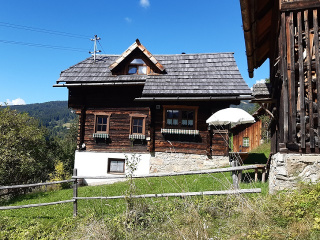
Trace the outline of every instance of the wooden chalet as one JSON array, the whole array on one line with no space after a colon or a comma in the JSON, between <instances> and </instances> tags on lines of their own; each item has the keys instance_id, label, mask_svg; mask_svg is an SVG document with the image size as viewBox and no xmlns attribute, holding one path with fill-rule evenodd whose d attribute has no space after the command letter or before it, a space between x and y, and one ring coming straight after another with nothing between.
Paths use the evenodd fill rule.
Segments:
<instances>
[{"instance_id":1,"label":"wooden chalet","mask_svg":"<svg viewBox=\"0 0 320 240\"><path fill-rule=\"evenodd\" d=\"M256 96L254 101L261 103L268 111L273 120L271 124L272 144L272 153L319 153L320 119L320 106L318 102L320 98L320 69L319 46L319 22L320 0L240 0L249 72L250 77L253 77L254 70L262 65L266 59L270 59L270 77L271 87L270 94L264 92L260 96Z\"/></svg>"},{"instance_id":2,"label":"wooden chalet","mask_svg":"<svg viewBox=\"0 0 320 240\"><path fill-rule=\"evenodd\" d=\"M232 104L239 104L241 99L251 99L251 91L241 76L232 53L185 54L163 55L153 55L137 40L121 55L98 55L90 57L62 72L55 87L67 87L69 91L69 107L76 110L79 115L79 126L78 149L75 162L77 166L77 156L82 162L93 164L96 158L108 163L102 167L108 173L121 173L125 171L124 154L136 153L144 159L144 173L151 171L177 171L174 165L184 164L179 162L177 156L198 155L204 156L207 160L217 155L227 156L228 147L220 136L212 134L212 130L208 130L206 120L213 113ZM169 153L172 157L168 160L157 153ZM103 157L99 158L98 153L104 153ZM162 169L160 165L166 165L167 169ZM190 165L191 170L198 168Z\"/></svg>"},{"instance_id":3,"label":"wooden chalet","mask_svg":"<svg viewBox=\"0 0 320 240\"><path fill-rule=\"evenodd\" d=\"M253 114L253 115L255 119L255 123L250 123L242 124L232 127L231 130L233 137L233 152L249 152L254 149L261 145L262 137L262 121L259 117L258 113Z\"/></svg>"}]
</instances>

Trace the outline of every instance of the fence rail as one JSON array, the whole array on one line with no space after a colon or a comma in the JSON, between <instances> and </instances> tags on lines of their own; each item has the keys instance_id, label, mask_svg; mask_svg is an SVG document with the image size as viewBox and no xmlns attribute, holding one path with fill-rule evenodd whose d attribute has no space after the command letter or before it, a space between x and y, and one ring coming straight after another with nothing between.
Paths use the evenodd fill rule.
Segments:
<instances>
[{"instance_id":1,"label":"fence rail","mask_svg":"<svg viewBox=\"0 0 320 240\"><path fill-rule=\"evenodd\" d=\"M72 179L70 180L66 180L51 182L42 183L28 184L20 185L4 186L0 186L0 190L4 190L20 188L37 187L41 186L52 185L63 183L75 182L74 181L76 180Z\"/></svg>"},{"instance_id":2,"label":"fence rail","mask_svg":"<svg viewBox=\"0 0 320 240\"><path fill-rule=\"evenodd\" d=\"M255 173L257 173L257 170L263 167L260 165L249 165L245 166L236 166L225 168L214 169L194 171L183 172L167 173L159 173L143 175L135 175L131 178L144 178L155 177L176 176L183 175L206 174L215 173L232 172L233 185L234 189L233 190L215 191L194 192L176 193L149 194L125 196L126 195L114 196L82 197L78 197L78 179L105 179L126 178L126 175L118 175L96 176L77 176L77 169L74 169L72 179L60 181L43 183L30 184L7 186L1 186L0 190L4 190L18 188L36 187L56 184L73 182L73 197L71 200L67 200L55 202L35 204L24 205L16 206L6 206L0 207L0 210L18 209L25 208L38 207L45 206L68 203L73 203L73 216L77 216L78 207L77 202L78 200L109 199L115 199L136 198L147 198L170 197L181 197L194 196L215 195L236 194L253 193L261 193L261 188L245 189L239 189L239 183L238 178L242 171L245 170L255 169Z\"/></svg>"}]
</instances>

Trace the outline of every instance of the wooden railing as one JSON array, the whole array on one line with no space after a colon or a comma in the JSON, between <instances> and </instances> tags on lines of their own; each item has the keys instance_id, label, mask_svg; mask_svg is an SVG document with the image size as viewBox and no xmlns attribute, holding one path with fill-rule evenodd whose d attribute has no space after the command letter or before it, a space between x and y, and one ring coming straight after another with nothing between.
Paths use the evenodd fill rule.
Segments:
<instances>
[{"instance_id":1,"label":"wooden railing","mask_svg":"<svg viewBox=\"0 0 320 240\"><path fill-rule=\"evenodd\" d=\"M253 169L257 172L258 169L261 169L261 165L248 165L246 166L241 166L224 168L204 170L194 171L181 172L169 173L160 173L132 176L132 178L146 178L155 177L176 176L183 175L206 174L229 172L232 172L233 185L233 189L229 190L217 191L190 192L180 193L166 193L156 194L130 195L129 198L148 198L171 197L201 196L208 195L242 194L245 193L261 193L261 188L245 189L239 189L239 174L244 170L248 170ZM18 209L25 208L38 207L59 204L68 203L73 202L73 217L77 216L78 206L78 200L106 199L124 199L129 197L124 195L114 196L107 196L85 197L78 197L78 180L87 179L117 179L126 178L126 175L119 175L97 176L77 176L77 169L74 169L73 175L71 180L58 181L54 182L42 183L20 185L8 186L4 186L0 187L0 190L19 188L36 187L56 184L73 182L73 197L71 200L67 200L55 202L35 204L24 205L16 206L6 206L0 207L0 210Z\"/></svg>"},{"instance_id":2,"label":"wooden railing","mask_svg":"<svg viewBox=\"0 0 320 240\"><path fill-rule=\"evenodd\" d=\"M64 183L68 183L73 182L75 186L76 179L70 179L72 180L67 180L51 182L42 183L30 184L19 185L5 186L0 186L0 191L3 190L15 189L20 188L41 187L40 186L54 185ZM60 204L72 202L76 201L73 199L71 200L67 200L55 202L46 203L34 204L25 205L13 206L9 206L1 207L0 205L0 210L18 209L25 208L37 207L44 206Z\"/></svg>"}]
</instances>

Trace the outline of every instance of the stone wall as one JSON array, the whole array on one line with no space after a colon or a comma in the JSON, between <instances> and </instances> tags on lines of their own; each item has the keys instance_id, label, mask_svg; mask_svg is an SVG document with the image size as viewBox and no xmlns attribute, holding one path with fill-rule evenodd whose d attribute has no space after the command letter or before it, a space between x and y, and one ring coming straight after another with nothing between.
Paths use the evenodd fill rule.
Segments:
<instances>
[{"instance_id":1,"label":"stone wall","mask_svg":"<svg viewBox=\"0 0 320 240\"><path fill-rule=\"evenodd\" d=\"M215 168L227 166L229 165L229 160L228 156L212 156L212 158L208 158L206 155L188 154L182 153L160 152L155 152L154 156L150 160L150 173L163 172L177 172L195 170L199 170Z\"/></svg>"},{"instance_id":2,"label":"stone wall","mask_svg":"<svg viewBox=\"0 0 320 240\"><path fill-rule=\"evenodd\" d=\"M284 154L278 153L273 155L271 159L271 165L269 175L269 193L275 193L276 191L295 188L299 181L308 182L315 182L320 181L320 154Z\"/></svg>"}]
</instances>

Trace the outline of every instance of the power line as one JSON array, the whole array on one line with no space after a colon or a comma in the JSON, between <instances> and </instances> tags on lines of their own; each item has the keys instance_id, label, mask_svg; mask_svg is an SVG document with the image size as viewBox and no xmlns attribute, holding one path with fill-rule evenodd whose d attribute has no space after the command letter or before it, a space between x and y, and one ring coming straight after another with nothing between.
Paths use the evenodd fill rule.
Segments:
<instances>
[{"instance_id":1,"label":"power line","mask_svg":"<svg viewBox=\"0 0 320 240\"><path fill-rule=\"evenodd\" d=\"M87 51L87 49L85 49L69 47L60 46L48 45L36 43L18 42L19 41L2 40L0 38L0 43L11 44L21 45L25 46L36 47L48 48L52 49L61 50L71 51L82 52Z\"/></svg>"},{"instance_id":2,"label":"power line","mask_svg":"<svg viewBox=\"0 0 320 240\"><path fill-rule=\"evenodd\" d=\"M106 53L103 47L100 42L99 40L98 42L104 54L105 53Z\"/></svg>"},{"instance_id":3,"label":"power line","mask_svg":"<svg viewBox=\"0 0 320 240\"><path fill-rule=\"evenodd\" d=\"M88 36L82 35L65 32L52 30L42 28L38 28L21 25L14 24L5 22L0 22L0 26L3 27L8 27L13 28L30 31L39 32L49 34L58 35L68 37L85 39L91 38Z\"/></svg>"}]
</instances>

